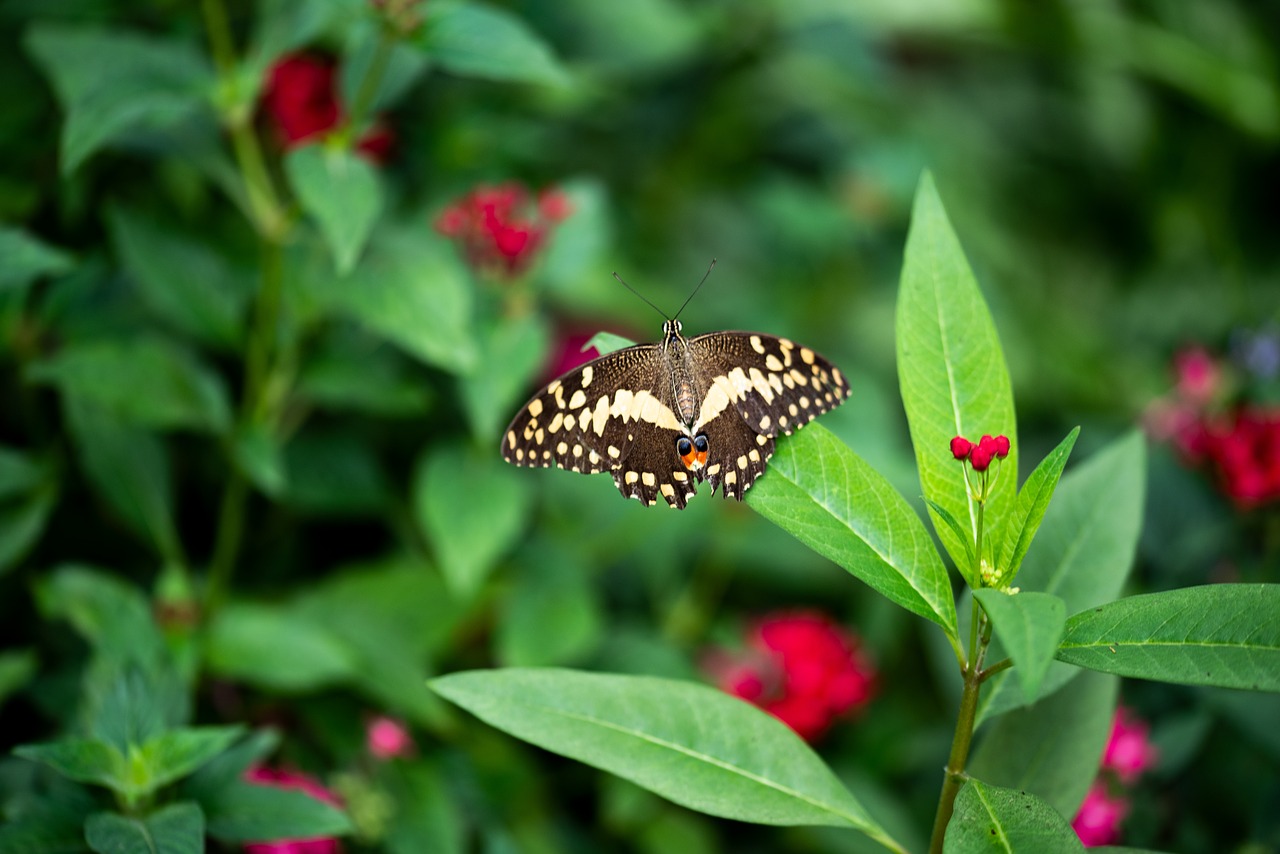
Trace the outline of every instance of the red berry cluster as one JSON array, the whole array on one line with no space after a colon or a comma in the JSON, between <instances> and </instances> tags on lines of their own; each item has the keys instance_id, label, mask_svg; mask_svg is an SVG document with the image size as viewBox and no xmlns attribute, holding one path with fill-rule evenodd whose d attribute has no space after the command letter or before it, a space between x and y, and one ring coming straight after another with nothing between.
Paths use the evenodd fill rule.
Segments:
<instances>
[{"instance_id":1,"label":"red berry cluster","mask_svg":"<svg viewBox=\"0 0 1280 854\"><path fill-rule=\"evenodd\" d=\"M557 190L543 191L534 202L525 187L515 183L506 183L495 187L481 186L451 204L440 214L435 223L436 230L455 241L461 248L469 264L476 270L516 276L527 268L544 242L552 227L573 212L565 194Z\"/></svg>"},{"instance_id":2,"label":"red berry cluster","mask_svg":"<svg viewBox=\"0 0 1280 854\"><path fill-rule=\"evenodd\" d=\"M875 693L877 675L873 664L862 649L860 640L821 614L810 612L785 612L768 615L748 631L746 654L717 653L707 662L721 689L756 705L782 721L803 738L812 742L825 733L836 719L865 705Z\"/></svg>"},{"instance_id":3,"label":"red berry cluster","mask_svg":"<svg viewBox=\"0 0 1280 854\"><path fill-rule=\"evenodd\" d=\"M330 59L311 55L295 54L281 59L270 69L263 93L263 107L268 120L274 126L286 150L309 143L338 127L345 119L336 95L336 64ZM386 161L394 141L392 130L381 120L357 142L357 150L379 163Z\"/></svg>"},{"instance_id":4,"label":"red berry cluster","mask_svg":"<svg viewBox=\"0 0 1280 854\"><path fill-rule=\"evenodd\" d=\"M975 471L982 472L987 470L993 459L1005 459L1010 451L1010 440L1004 435L994 436L984 434L976 444L959 435L950 441L950 449L955 459L969 461Z\"/></svg>"}]
</instances>

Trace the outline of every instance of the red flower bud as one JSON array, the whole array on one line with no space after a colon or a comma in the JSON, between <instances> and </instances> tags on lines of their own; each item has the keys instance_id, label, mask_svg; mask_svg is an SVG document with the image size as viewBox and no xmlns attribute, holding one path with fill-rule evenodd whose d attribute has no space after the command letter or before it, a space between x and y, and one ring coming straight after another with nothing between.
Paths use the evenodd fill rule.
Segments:
<instances>
[{"instance_id":1,"label":"red flower bud","mask_svg":"<svg viewBox=\"0 0 1280 854\"><path fill-rule=\"evenodd\" d=\"M974 470L980 472L987 470L994 456L995 452L992 443L980 444L973 448L969 458Z\"/></svg>"},{"instance_id":2,"label":"red flower bud","mask_svg":"<svg viewBox=\"0 0 1280 854\"><path fill-rule=\"evenodd\" d=\"M1011 445L1007 436L1002 434L994 438L996 455L999 459L1003 459L1007 457L1009 453Z\"/></svg>"},{"instance_id":3,"label":"red flower bud","mask_svg":"<svg viewBox=\"0 0 1280 854\"><path fill-rule=\"evenodd\" d=\"M961 436L955 436L950 443L950 450L956 460L963 460L967 458L974 447L973 443Z\"/></svg>"}]
</instances>

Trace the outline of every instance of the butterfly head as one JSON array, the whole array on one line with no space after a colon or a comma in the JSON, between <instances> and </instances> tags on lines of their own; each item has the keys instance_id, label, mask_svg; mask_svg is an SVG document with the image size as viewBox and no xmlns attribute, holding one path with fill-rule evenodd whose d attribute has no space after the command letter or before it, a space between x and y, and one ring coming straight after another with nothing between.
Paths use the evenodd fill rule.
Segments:
<instances>
[{"instance_id":1,"label":"butterfly head","mask_svg":"<svg viewBox=\"0 0 1280 854\"><path fill-rule=\"evenodd\" d=\"M663 328L663 339L665 343L670 343L681 338L681 324L679 320L674 319L664 321Z\"/></svg>"}]
</instances>

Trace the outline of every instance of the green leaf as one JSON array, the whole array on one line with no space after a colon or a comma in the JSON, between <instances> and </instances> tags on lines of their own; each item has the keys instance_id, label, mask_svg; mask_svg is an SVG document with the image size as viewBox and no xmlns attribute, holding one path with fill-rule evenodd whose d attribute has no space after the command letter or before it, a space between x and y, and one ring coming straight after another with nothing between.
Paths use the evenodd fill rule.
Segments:
<instances>
[{"instance_id":1,"label":"green leaf","mask_svg":"<svg viewBox=\"0 0 1280 854\"><path fill-rule=\"evenodd\" d=\"M206 651L208 667L216 674L279 691L305 691L346 680L354 672L355 664L348 648L324 627L292 613L287 608L248 604L231 604L219 610L210 628Z\"/></svg>"},{"instance_id":2,"label":"green leaf","mask_svg":"<svg viewBox=\"0 0 1280 854\"><path fill-rule=\"evenodd\" d=\"M1009 712L994 722L986 733L966 768L970 775L991 784L1029 792L1043 799L1063 816L1074 816L1098 773L1102 754L1110 733L1119 687L1118 677L1086 671L1068 686L1028 707Z\"/></svg>"},{"instance_id":3,"label":"green leaf","mask_svg":"<svg viewBox=\"0 0 1280 854\"><path fill-rule=\"evenodd\" d=\"M1046 513L1041 528L1019 571L1018 582L1023 591L1042 591L1063 598L1069 615L1117 598L1130 572L1142 525L1145 484L1145 446L1143 436L1136 431L1110 444L1065 474ZM1026 704L1021 691L1007 673L993 677L979 706L979 719ZM1042 697L1060 688L1081 671L1058 660L1051 665L1041 689Z\"/></svg>"},{"instance_id":4,"label":"green leaf","mask_svg":"<svg viewBox=\"0 0 1280 854\"><path fill-rule=\"evenodd\" d=\"M78 450L81 465L98 491L139 534L151 543L166 561L180 562L180 548L173 516L169 460L165 446L154 434L130 425L94 403L69 396L64 401L67 421Z\"/></svg>"},{"instance_id":5,"label":"green leaf","mask_svg":"<svg viewBox=\"0 0 1280 854\"><path fill-rule=\"evenodd\" d=\"M594 347L601 356L627 347L634 346L635 342L625 337L605 331L599 331L581 347L583 352Z\"/></svg>"},{"instance_id":6,"label":"green leaf","mask_svg":"<svg viewBox=\"0 0 1280 854\"><path fill-rule=\"evenodd\" d=\"M883 477L821 425L811 425L794 435L781 440L766 474L747 495L747 502L756 510L821 555L832 560L895 603L938 624L956 644L956 616L950 580L927 531L912 508Z\"/></svg>"},{"instance_id":7,"label":"green leaf","mask_svg":"<svg viewBox=\"0 0 1280 854\"><path fill-rule=\"evenodd\" d=\"M304 211L315 218L334 256L337 272L344 276L354 268L383 207L382 190L377 170L368 160L347 148L312 144L293 149L285 158L285 169L292 187Z\"/></svg>"},{"instance_id":8,"label":"green leaf","mask_svg":"<svg viewBox=\"0 0 1280 854\"><path fill-rule=\"evenodd\" d=\"M991 851L1000 854L1083 854L1083 845L1065 819L1044 801L1031 794L988 785L976 779L969 779L956 798L954 814L947 828L943 850L945 854L986 854Z\"/></svg>"},{"instance_id":9,"label":"green leaf","mask_svg":"<svg viewBox=\"0 0 1280 854\"><path fill-rule=\"evenodd\" d=\"M418 854L425 851L434 854L462 854L466 850L463 820L451 795L452 781L434 765L419 760L411 763L397 762L379 766L378 781L391 795L398 808L388 823L384 843L390 854Z\"/></svg>"},{"instance_id":10,"label":"green leaf","mask_svg":"<svg viewBox=\"0 0 1280 854\"><path fill-rule=\"evenodd\" d=\"M255 422L237 426L233 437L232 448L236 464L251 482L266 495L277 499L287 488L288 478L281 440L274 435L271 426Z\"/></svg>"},{"instance_id":11,"label":"green leaf","mask_svg":"<svg viewBox=\"0 0 1280 854\"><path fill-rule=\"evenodd\" d=\"M99 813L89 816L85 824L85 839L91 848L100 854L201 854L204 850L204 817L198 805L187 801L168 805L143 819L130 818L114 813Z\"/></svg>"},{"instance_id":12,"label":"green leaf","mask_svg":"<svg viewBox=\"0 0 1280 854\"><path fill-rule=\"evenodd\" d=\"M97 651L110 654L119 660L149 663L163 655L164 640L152 617L150 602L137 587L108 572L77 564L64 564L47 573L36 585L36 600L42 614L48 619L65 619Z\"/></svg>"},{"instance_id":13,"label":"green leaf","mask_svg":"<svg viewBox=\"0 0 1280 854\"><path fill-rule=\"evenodd\" d=\"M378 229L363 261L349 277L327 283L325 297L334 308L423 362L453 372L468 372L476 362L477 348L471 327L471 288L464 270L442 241L432 240L423 226Z\"/></svg>"},{"instance_id":14,"label":"green leaf","mask_svg":"<svg viewBox=\"0 0 1280 854\"><path fill-rule=\"evenodd\" d=\"M1024 484L1018 494L1016 508L1008 528L997 566L1011 584L1014 579L1040 525L1079 432L1079 427L1075 427L1068 435L1035 469Z\"/></svg>"},{"instance_id":15,"label":"green leaf","mask_svg":"<svg viewBox=\"0 0 1280 854\"><path fill-rule=\"evenodd\" d=\"M1057 658L1072 664L1124 676L1195 685L1206 685L1253 690L1280 691L1280 585L1258 584L1218 584L1129 597L1071 616Z\"/></svg>"},{"instance_id":16,"label":"green leaf","mask_svg":"<svg viewBox=\"0 0 1280 854\"><path fill-rule=\"evenodd\" d=\"M1012 595L1002 590L988 588L972 591L992 621L994 630L1004 649L1013 662L1027 703L1033 703L1039 694L1040 686L1056 652L1063 634L1066 617L1066 605L1061 599L1051 594L1026 591Z\"/></svg>"},{"instance_id":17,"label":"green leaf","mask_svg":"<svg viewBox=\"0 0 1280 854\"><path fill-rule=\"evenodd\" d=\"M64 274L74 266L71 256L62 250L52 247L20 229L9 227L0 227L0 292L23 289L40 277Z\"/></svg>"},{"instance_id":18,"label":"green leaf","mask_svg":"<svg viewBox=\"0 0 1280 854\"><path fill-rule=\"evenodd\" d=\"M622 777L686 807L717 816L764 824L791 825L826 825L855 828L891 847L895 845L809 747L781 722L741 700L704 685L655 678L599 674L553 669L509 669L457 673L431 681L432 688L488 723L519 738Z\"/></svg>"},{"instance_id":19,"label":"green leaf","mask_svg":"<svg viewBox=\"0 0 1280 854\"><path fill-rule=\"evenodd\" d=\"M239 782L222 790L203 804L209 835L229 844L287 839L311 839L335 836L352 832L351 823L343 811L302 791L244 782Z\"/></svg>"},{"instance_id":20,"label":"green leaf","mask_svg":"<svg viewBox=\"0 0 1280 854\"><path fill-rule=\"evenodd\" d=\"M22 649L0 653L0 709L11 695L22 688L30 681L37 671L38 661L33 650L27 649Z\"/></svg>"},{"instance_id":21,"label":"green leaf","mask_svg":"<svg viewBox=\"0 0 1280 854\"><path fill-rule=\"evenodd\" d=\"M191 428L221 433L229 428L231 420L227 391L220 377L187 350L161 339L144 337L125 341L103 341L68 346L51 357L31 365L27 372L28 380L56 385L62 394L92 401L125 422L158 429Z\"/></svg>"},{"instance_id":22,"label":"green leaf","mask_svg":"<svg viewBox=\"0 0 1280 854\"><path fill-rule=\"evenodd\" d=\"M600 642L604 622L591 580L590 568L581 560L560 550L535 553L521 562L512 588L504 600L497 631L497 653L499 661L506 666L541 666L573 663L592 651ZM556 631L548 631L547 626L556 626Z\"/></svg>"},{"instance_id":23,"label":"green leaf","mask_svg":"<svg viewBox=\"0 0 1280 854\"><path fill-rule=\"evenodd\" d=\"M332 410L358 411L386 417L417 417L428 411L431 399L429 390L404 356L375 337L348 329L335 329L323 337L317 349L303 367L294 392L313 405Z\"/></svg>"},{"instance_id":24,"label":"green leaf","mask_svg":"<svg viewBox=\"0 0 1280 854\"><path fill-rule=\"evenodd\" d=\"M465 2L439 2L431 6L417 44L443 68L454 74L497 80L560 85L568 83L568 77L547 44L521 20L505 10L484 4Z\"/></svg>"},{"instance_id":25,"label":"green leaf","mask_svg":"<svg viewBox=\"0 0 1280 854\"><path fill-rule=\"evenodd\" d=\"M0 507L0 574L18 563L38 541L45 528L49 516L57 502L58 490L56 484L50 483L21 500L4 502Z\"/></svg>"},{"instance_id":26,"label":"green leaf","mask_svg":"<svg viewBox=\"0 0 1280 854\"><path fill-rule=\"evenodd\" d=\"M475 435L480 440L496 440L502 428L513 414L521 396L543 365L551 336L542 317L530 314L522 317L500 317L480 333L480 356L471 371L460 378L461 397Z\"/></svg>"},{"instance_id":27,"label":"green leaf","mask_svg":"<svg viewBox=\"0 0 1280 854\"><path fill-rule=\"evenodd\" d=\"M517 541L527 522L532 503L531 484L515 469L506 465L496 453L482 454L455 446L435 446L418 461L413 482L413 502L418 525L431 544L452 592L461 599L467 599L477 592L499 560ZM475 507L484 507L484 514L474 513Z\"/></svg>"},{"instance_id":28,"label":"green leaf","mask_svg":"<svg viewBox=\"0 0 1280 854\"><path fill-rule=\"evenodd\" d=\"M283 501L312 513L345 516L384 513L390 500L390 489L371 444L351 432L305 432L291 440L284 450L284 468L288 476Z\"/></svg>"},{"instance_id":29,"label":"green leaf","mask_svg":"<svg viewBox=\"0 0 1280 854\"><path fill-rule=\"evenodd\" d=\"M116 250L137 287L139 296L151 311L178 331L224 349L236 349L244 335L244 315L250 292L245 283L253 280L247 271L235 267L229 259L215 250L209 240L177 233L172 227L153 222L126 208L111 208L107 214Z\"/></svg>"},{"instance_id":30,"label":"green leaf","mask_svg":"<svg viewBox=\"0 0 1280 854\"><path fill-rule=\"evenodd\" d=\"M214 798L224 789L239 784L246 771L272 753L279 746L280 736L276 730L264 728L252 732L211 759L182 781L179 788L180 795L204 803Z\"/></svg>"},{"instance_id":31,"label":"green leaf","mask_svg":"<svg viewBox=\"0 0 1280 854\"><path fill-rule=\"evenodd\" d=\"M88 26L36 25L27 32L26 47L50 80L66 115L61 137L62 173L68 176L95 151L127 134L144 133L168 129L199 112L209 110L209 98L214 88L214 75L201 50L189 39L163 39L131 32Z\"/></svg>"},{"instance_id":32,"label":"green leaf","mask_svg":"<svg viewBox=\"0 0 1280 854\"><path fill-rule=\"evenodd\" d=\"M136 754L135 749L174 726L183 725L190 717L190 702L187 685L182 682L171 662L166 660L145 662L121 658L116 650L103 650L96 656L86 674L81 716L86 720L89 735L107 741L135 761L132 768L150 774L146 766ZM135 780L130 785L137 787L146 783L145 776Z\"/></svg>"},{"instance_id":33,"label":"green leaf","mask_svg":"<svg viewBox=\"0 0 1280 854\"><path fill-rule=\"evenodd\" d=\"M921 179L915 200L901 278L896 323L899 382L925 498L943 507L973 531L977 528L964 480L964 465L950 454L949 441L958 434L976 442L983 434L1006 435L1012 444L1009 456L1000 465L1004 469L985 508L984 537L1000 543L1014 506L1018 450L1016 424L1009 373L993 321L937 193L932 178L927 172ZM935 525L938 535L957 566L966 554L963 541L946 525Z\"/></svg>"},{"instance_id":34,"label":"green leaf","mask_svg":"<svg viewBox=\"0 0 1280 854\"><path fill-rule=\"evenodd\" d=\"M165 732L147 741L140 749L140 760L149 772L148 789L152 790L187 776L229 748L242 734L243 726L222 726L188 727Z\"/></svg>"},{"instance_id":35,"label":"green leaf","mask_svg":"<svg viewBox=\"0 0 1280 854\"><path fill-rule=\"evenodd\" d=\"M44 482L48 475L45 467L33 455L16 450L0 446L0 499L22 496L32 491Z\"/></svg>"},{"instance_id":36,"label":"green leaf","mask_svg":"<svg viewBox=\"0 0 1280 854\"><path fill-rule=\"evenodd\" d=\"M958 569L972 589L977 589L981 587L981 579L971 577L974 564L972 538L970 532L964 529L956 518L944 507L926 498L925 503L933 513L935 518L941 520L953 533L965 548L964 562L958 565Z\"/></svg>"},{"instance_id":37,"label":"green leaf","mask_svg":"<svg viewBox=\"0 0 1280 854\"><path fill-rule=\"evenodd\" d=\"M123 793L130 789L126 776L126 761L124 755L114 746L98 739L66 739L55 742L17 746L13 751L16 756L47 765L71 780L102 785Z\"/></svg>"}]
</instances>

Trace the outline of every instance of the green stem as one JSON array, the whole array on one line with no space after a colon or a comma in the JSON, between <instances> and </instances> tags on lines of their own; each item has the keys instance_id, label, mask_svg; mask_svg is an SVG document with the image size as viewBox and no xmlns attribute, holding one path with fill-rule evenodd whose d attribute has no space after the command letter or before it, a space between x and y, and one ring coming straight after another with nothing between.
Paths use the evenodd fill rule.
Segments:
<instances>
[{"instance_id":1,"label":"green stem","mask_svg":"<svg viewBox=\"0 0 1280 854\"><path fill-rule=\"evenodd\" d=\"M348 121L348 128L353 137L372 108L376 95L390 61L397 40L395 31L388 25L384 25L382 29L374 55L362 78L351 106Z\"/></svg>"},{"instance_id":2,"label":"green stem","mask_svg":"<svg viewBox=\"0 0 1280 854\"><path fill-rule=\"evenodd\" d=\"M939 799L929 850L931 854L941 854L946 831L954 810L954 803L960 789L967 778L964 771L973 736L981 682L978 661L965 672L958 718L948 761L944 771L944 780Z\"/></svg>"}]
</instances>

